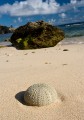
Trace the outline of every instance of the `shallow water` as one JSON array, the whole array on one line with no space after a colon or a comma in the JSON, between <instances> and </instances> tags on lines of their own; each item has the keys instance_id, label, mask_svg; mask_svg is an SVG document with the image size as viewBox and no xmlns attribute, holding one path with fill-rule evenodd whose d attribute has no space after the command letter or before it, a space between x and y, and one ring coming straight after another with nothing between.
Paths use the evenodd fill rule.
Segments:
<instances>
[{"instance_id":1,"label":"shallow water","mask_svg":"<svg viewBox=\"0 0 84 120\"><path fill-rule=\"evenodd\" d=\"M84 44L84 36L80 36L82 37L78 37L66 38L59 43L60 44L65 44L63 45L72 44Z\"/></svg>"},{"instance_id":2,"label":"shallow water","mask_svg":"<svg viewBox=\"0 0 84 120\"><path fill-rule=\"evenodd\" d=\"M84 36L84 22L80 22L82 23L75 23L62 25L58 26L65 32L65 37L68 38L75 37Z\"/></svg>"},{"instance_id":3,"label":"shallow water","mask_svg":"<svg viewBox=\"0 0 84 120\"><path fill-rule=\"evenodd\" d=\"M13 33L9 33L7 34L0 34L0 42L2 42L10 38L12 34Z\"/></svg>"}]
</instances>

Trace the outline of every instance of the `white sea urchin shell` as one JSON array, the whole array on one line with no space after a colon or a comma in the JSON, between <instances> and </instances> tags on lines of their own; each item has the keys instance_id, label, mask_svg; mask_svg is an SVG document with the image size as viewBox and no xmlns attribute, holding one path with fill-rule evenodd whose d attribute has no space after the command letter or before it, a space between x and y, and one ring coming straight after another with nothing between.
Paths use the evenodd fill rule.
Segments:
<instances>
[{"instance_id":1,"label":"white sea urchin shell","mask_svg":"<svg viewBox=\"0 0 84 120\"><path fill-rule=\"evenodd\" d=\"M24 97L24 101L25 101L27 105L34 106L41 106L48 105L56 101L58 98L56 90L52 87L48 86L50 85L42 84L35 84L31 86L25 91Z\"/></svg>"}]
</instances>

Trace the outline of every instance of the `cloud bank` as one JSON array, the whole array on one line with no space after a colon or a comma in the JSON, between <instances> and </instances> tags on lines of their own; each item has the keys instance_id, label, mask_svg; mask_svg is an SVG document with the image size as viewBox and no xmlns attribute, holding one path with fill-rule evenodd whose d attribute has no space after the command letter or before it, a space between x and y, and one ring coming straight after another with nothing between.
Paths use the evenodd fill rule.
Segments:
<instances>
[{"instance_id":1,"label":"cloud bank","mask_svg":"<svg viewBox=\"0 0 84 120\"><path fill-rule=\"evenodd\" d=\"M0 7L0 13L1 15L6 14L10 15L11 16L27 16L34 15L49 14L54 14L63 13L71 10L79 7L84 7L84 0L71 0L70 3L63 5L62 6L54 0L47 0L44 2L41 0L34 0L36 1L32 0L24 0L26 1L16 2L12 4L10 4L8 3L1 6ZM64 16L63 14L61 15Z\"/></svg>"},{"instance_id":2,"label":"cloud bank","mask_svg":"<svg viewBox=\"0 0 84 120\"><path fill-rule=\"evenodd\" d=\"M54 1L56 0L47 0L44 2L41 0L34 0L36 1L32 0L24 0L26 1L16 2L13 4L12 5L8 4L8 3L1 6L0 7L0 13L3 14L10 14L12 16L24 16L33 15L44 14L48 14L57 12L58 9L60 5L56 2Z\"/></svg>"}]
</instances>

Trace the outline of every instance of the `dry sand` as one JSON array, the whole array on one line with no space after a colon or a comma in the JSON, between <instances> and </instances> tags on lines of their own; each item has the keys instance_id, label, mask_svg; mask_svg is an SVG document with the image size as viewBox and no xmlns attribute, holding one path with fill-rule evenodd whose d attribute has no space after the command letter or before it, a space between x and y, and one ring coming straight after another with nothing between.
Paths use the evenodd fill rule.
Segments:
<instances>
[{"instance_id":1,"label":"dry sand","mask_svg":"<svg viewBox=\"0 0 84 120\"><path fill-rule=\"evenodd\" d=\"M11 47L1 48L0 51L0 120L84 120L84 44L66 45L59 45L59 43L56 47L43 49L31 50L16 50L15 48ZM55 87L55 88L60 96L61 102L55 103L52 104L47 106L41 107L37 107L27 106L22 103L22 97L24 93L24 91L31 85L36 83L45 83ZM68 49L68 51L63 51L64 49Z\"/></svg>"}]
</instances>

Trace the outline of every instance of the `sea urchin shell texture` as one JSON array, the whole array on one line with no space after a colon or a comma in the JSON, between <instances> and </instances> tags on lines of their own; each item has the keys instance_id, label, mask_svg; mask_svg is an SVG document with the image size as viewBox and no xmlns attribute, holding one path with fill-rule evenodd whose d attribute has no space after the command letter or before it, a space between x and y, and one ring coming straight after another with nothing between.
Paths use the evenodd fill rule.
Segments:
<instances>
[{"instance_id":1,"label":"sea urchin shell texture","mask_svg":"<svg viewBox=\"0 0 84 120\"><path fill-rule=\"evenodd\" d=\"M56 90L52 87L48 86L50 85L42 84L35 84L31 86L25 91L24 97L24 101L25 101L27 105L34 106L41 106L48 105L56 101L58 98Z\"/></svg>"}]
</instances>

